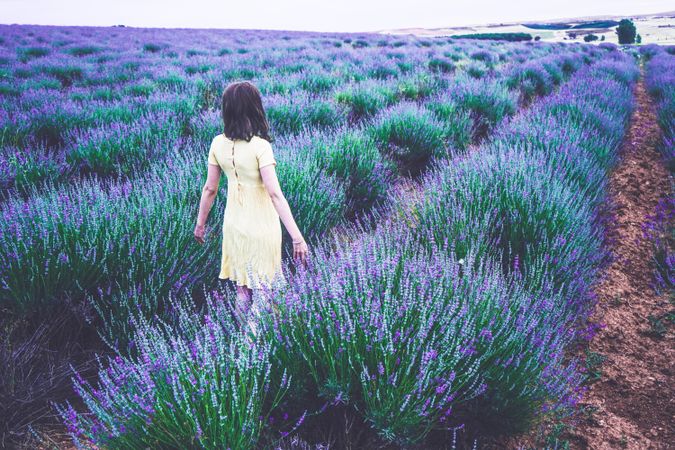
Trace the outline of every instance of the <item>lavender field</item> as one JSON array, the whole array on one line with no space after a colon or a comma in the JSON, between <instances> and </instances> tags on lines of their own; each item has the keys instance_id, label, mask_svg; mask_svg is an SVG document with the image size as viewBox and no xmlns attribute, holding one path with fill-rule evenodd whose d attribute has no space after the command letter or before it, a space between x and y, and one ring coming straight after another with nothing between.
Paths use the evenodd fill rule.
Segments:
<instances>
[{"instance_id":1,"label":"lavender field","mask_svg":"<svg viewBox=\"0 0 675 450\"><path fill-rule=\"evenodd\" d=\"M40 439L52 448L185 449L307 448L327 441L337 416L349 415L362 435L352 448L481 448L574 414L589 374L571 348L595 334L589 318L597 301L591 286L612 258L605 244L607 182L634 107L633 91L641 60L649 56L648 83L660 100L664 153L673 168L673 49L648 45L643 52L610 44L594 45L306 32L23 26L0 25L0 344L0 445L33 445ZM222 221L227 187L224 181L209 219L206 245L196 244L193 233L211 140L221 132L220 97L228 82L247 79L259 86L270 123L280 184L312 252L308 266L296 267L289 256L290 238L284 233L284 270L291 283L270 292L272 307L263 317L261 336L253 346L236 328L227 306L235 296L218 285ZM661 262L662 283L672 282L673 259L666 249Z\"/></svg>"}]
</instances>

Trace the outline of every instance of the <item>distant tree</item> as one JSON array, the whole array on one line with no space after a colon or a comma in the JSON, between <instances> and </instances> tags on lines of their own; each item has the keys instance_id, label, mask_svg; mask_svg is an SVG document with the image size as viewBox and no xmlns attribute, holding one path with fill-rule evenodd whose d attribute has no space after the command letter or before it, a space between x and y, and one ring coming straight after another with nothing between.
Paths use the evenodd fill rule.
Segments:
<instances>
[{"instance_id":1,"label":"distant tree","mask_svg":"<svg viewBox=\"0 0 675 450\"><path fill-rule=\"evenodd\" d=\"M639 34L637 34L635 42L638 44L641 44L642 40L641 35Z\"/></svg>"},{"instance_id":2,"label":"distant tree","mask_svg":"<svg viewBox=\"0 0 675 450\"><path fill-rule=\"evenodd\" d=\"M605 35L604 34L602 35L600 40L603 41L605 41Z\"/></svg>"},{"instance_id":3,"label":"distant tree","mask_svg":"<svg viewBox=\"0 0 675 450\"><path fill-rule=\"evenodd\" d=\"M586 42L590 42L595 41L599 39L597 35L591 33L584 36L584 41Z\"/></svg>"},{"instance_id":4,"label":"distant tree","mask_svg":"<svg viewBox=\"0 0 675 450\"><path fill-rule=\"evenodd\" d=\"M617 27L616 31L618 38L618 44L632 44L635 42L636 32L636 28L632 20L628 19L622 19Z\"/></svg>"},{"instance_id":5,"label":"distant tree","mask_svg":"<svg viewBox=\"0 0 675 450\"><path fill-rule=\"evenodd\" d=\"M534 39L535 41L539 41L541 39L539 35L535 36Z\"/></svg>"}]
</instances>

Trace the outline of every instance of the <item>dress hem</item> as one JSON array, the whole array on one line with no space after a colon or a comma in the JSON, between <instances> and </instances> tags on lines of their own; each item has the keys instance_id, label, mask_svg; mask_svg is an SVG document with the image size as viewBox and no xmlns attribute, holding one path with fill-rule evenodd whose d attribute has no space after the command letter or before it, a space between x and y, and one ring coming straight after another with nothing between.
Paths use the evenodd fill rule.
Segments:
<instances>
[{"instance_id":1,"label":"dress hem","mask_svg":"<svg viewBox=\"0 0 675 450\"><path fill-rule=\"evenodd\" d=\"M240 281L229 277L219 277L221 276L217 277L221 280L228 280L233 282L238 286L245 286L250 288L252 288L245 283L240 284L237 282Z\"/></svg>"},{"instance_id":2,"label":"dress hem","mask_svg":"<svg viewBox=\"0 0 675 450\"><path fill-rule=\"evenodd\" d=\"M276 277L272 281L258 280L257 286L251 286L245 281L241 282L241 285L239 279L234 278L227 276L223 277L219 275L218 278L221 280L227 280L232 281L235 285L240 286L245 286L251 289L261 289L264 287L269 289L276 284L274 282L283 284L287 283L286 277L281 274ZM255 280L253 280L253 281L255 285Z\"/></svg>"}]
</instances>

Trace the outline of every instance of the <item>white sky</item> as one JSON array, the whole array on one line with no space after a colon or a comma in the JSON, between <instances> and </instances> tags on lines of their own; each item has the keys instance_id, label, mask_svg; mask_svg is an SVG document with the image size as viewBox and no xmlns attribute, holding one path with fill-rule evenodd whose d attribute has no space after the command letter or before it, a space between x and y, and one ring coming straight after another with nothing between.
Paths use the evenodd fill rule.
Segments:
<instances>
[{"instance_id":1,"label":"white sky","mask_svg":"<svg viewBox=\"0 0 675 450\"><path fill-rule=\"evenodd\" d=\"M631 15L672 11L675 7L673 0L416 0L412 1L392 0L335 0L331 1L313 0L190 0L186 1L162 0L0 0L0 23L7 24L77 25L104 26L120 24L139 27L216 28L274 29L320 31L375 31L384 29L416 27L432 28L465 25L565 18L600 15Z\"/></svg>"}]
</instances>

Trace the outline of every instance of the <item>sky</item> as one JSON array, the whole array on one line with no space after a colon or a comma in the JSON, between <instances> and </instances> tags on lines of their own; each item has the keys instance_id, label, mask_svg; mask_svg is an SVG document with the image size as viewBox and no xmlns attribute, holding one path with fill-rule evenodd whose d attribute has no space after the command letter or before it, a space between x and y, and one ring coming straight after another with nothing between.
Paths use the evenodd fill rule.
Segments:
<instances>
[{"instance_id":1,"label":"sky","mask_svg":"<svg viewBox=\"0 0 675 450\"><path fill-rule=\"evenodd\" d=\"M626 16L675 10L673 0L417 0L413 1L391 0L335 0L331 1L313 0L187 0L0 0L0 24L78 25L97 26L125 25L139 27L262 29L349 32L379 31L386 29L424 27L429 28L554 19L612 14Z\"/></svg>"}]
</instances>

